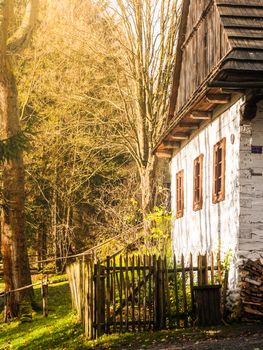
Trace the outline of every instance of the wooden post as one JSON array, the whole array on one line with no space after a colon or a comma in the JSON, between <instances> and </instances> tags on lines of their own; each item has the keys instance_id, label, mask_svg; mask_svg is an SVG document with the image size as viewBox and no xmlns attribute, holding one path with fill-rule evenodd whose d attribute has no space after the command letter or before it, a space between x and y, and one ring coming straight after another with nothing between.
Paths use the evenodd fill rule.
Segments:
<instances>
[{"instance_id":1,"label":"wooden post","mask_svg":"<svg viewBox=\"0 0 263 350\"><path fill-rule=\"evenodd\" d=\"M46 278L43 282L42 280L42 298L43 312L43 316L46 317L48 316L48 281Z\"/></svg>"},{"instance_id":2,"label":"wooden post","mask_svg":"<svg viewBox=\"0 0 263 350\"><path fill-rule=\"evenodd\" d=\"M146 273L146 257L144 254L143 259L143 279L144 283L143 294L143 329L145 332L146 328L146 302L147 290Z\"/></svg>"},{"instance_id":3,"label":"wooden post","mask_svg":"<svg viewBox=\"0 0 263 350\"><path fill-rule=\"evenodd\" d=\"M214 282L214 255L212 251L211 256L211 283L213 286Z\"/></svg>"},{"instance_id":4,"label":"wooden post","mask_svg":"<svg viewBox=\"0 0 263 350\"><path fill-rule=\"evenodd\" d=\"M178 285L177 272L177 268L176 257L174 254L174 275L175 291L175 302L176 306L177 322L177 327L180 328L179 310L179 304L178 289Z\"/></svg>"},{"instance_id":5,"label":"wooden post","mask_svg":"<svg viewBox=\"0 0 263 350\"><path fill-rule=\"evenodd\" d=\"M126 313L125 323L126 327L126 331L128 331L129 327L129 309L128 296L129 286L128 265L128 254L126 254L125 265L125 296L126 310L125 315Z\"/></svg>"},{"instance_id":6,"label":"wooden post","mask_svg":"<svg viewBox=\"0 0 263 350\"><path fill-rule=\"evenodd\" d=\"M208 268L207 253L202 257L203 273L203 275L204 285L208 285Z\"/></svg>"},{"instance_id":7,"label":"wooden post","mask_svg":"<svg viewBox=\"0 0 263 350\"><path fill-rule=\"evenodd\" d=\"M92 262L90 264L90 277L89 281L90 285L90 323L91 335L91 339L94 339L95 337L96 331L94 327L95 314L94 305L95 286L94 271L94 261L92 258Z\"/></svg>"},{"instance_id":8,"label":"wooden post","mask_svg":"<svg viewBox=\"0 0 263 350\"><path fill-rule=\"evenodd\" d=\"M165 295L165 315L164 320L165 322L168 315L169 327L170 329L172 325L171 320L171 312L170 297L169 284L169 280L167 264L167 258L165 255L164 262L164 288L166 292ZM164 326L166 326L165 324Z\"/></svg>"},{"instance_id":9,"label":"wooden post","mask_svg":"<svg viewBox=\"0 0 263 350\"><path fill-rule=\"evenodd\" d=\"M224 318L226 315L226 303L227 295L228 283L228 279L229 273L228 269L226 269L224 279L224 285L223 290L222 303L223 307L222 314Z\"/></svg>"},{"instance_id":10,"label":"wooden post","mask_svg":"<svg viewBox=\"0 0 263 350\"><path fill-rule=\"evenodd\" d=\"M110 332L110 294L111 296L110 289L110 258L111 257L107 256L106 275L106 315L107 319L106 326L106 333L109 334Z\"/></svg>"},{"instance_id":11,"label":"wooden post","mask_svg":"<svg viewBox=\"0 0 263 350\"><path fill-rule=\"evenodd\" d=\"M120 332L124 331L123 330L123 312L122 308L123 302L123 276L122 259L122 255L120 255L119 263L120 273L120 292L119 296L120 308Z\"/></svg>"},{"instance_id":12,"label":"wooden post","mask_svg":"<svg viewBox=\"0 0 263 350\"><path fill-rule=\"evenodd\" d=\"M149 282L148 289L149 287L148 293L149 311L149 329L151 329L152 315L152 282L151 284L152 276L152 258L150 255L148 260L149 276Z\"/></svg>"},{"instance_id":13,"label":"wooden post","mask_svg":"<svg viewBox=\"0 0 263 350\"><path fill-rule=\"evenodd\" d=\"M185 267L184 262L184 258L183 253L181 258L182 270L182 279L183 297L183 308L185 317L184 322L184 326L187 327L187 303L186 288Z\"/></svg>"},{"instance_id":14,"label":"wooden post","mask_svg":"<svg viewBox=\"0 0 263 350\"><path fill-rule=\"evenodd\" d=\"M156 293L155 312L156 328L157 330L161 330L163 326L163 315L163 297L164 299L163 290L163 280L162 261L160 256L157 261L156 284L155 282Z\"/></svg>"},{"instance_id":15,"label":"wooden post","mask_svg":"<svg viewBox=\"0 0 263 350\"><path fill-rule=\"evenodd\" d=\"M101 307L100 311L101 315L101 322L100 335L103 335L105 332L105 328L106 324L105 319L105 282L105 267L101 265L100 285L101 291Z\"/></svg>"},{"instance_id":16,"label":"wooden post","mask_svg":"<svg viewBox=\"0 0 263 350\"><path fill-rule=\"evenodd\" d=\"M84 275L84 328L85 334L88 338L90 333L89 326L89 304L88 306L89 300L89 294L88 290L89 282L89 271L87 263L84 261L85 262L84 267L84 271L83 269Z\"/></svg>"},{"instance_id":17,"label":"wooden post","mask_svg":"<svg viewBox=\"0 0 263 350\"><path fill-rule=\"evenodd\" d=\"M202 281L202 256L200 255L198 255L198 260L197 258L198 266L198 286L201 286L203 282Z\"/></svg>"},{"instance_id":18,"label":"wooden post","mask_svg":"<svg viewBox=\"0 0 263 350\"><path fill-rule=\"evenodd\" d=\"M194 296L194 290L193 292L194 283L193 266L193 257L191 252L190 257L190 286L191 300L192 314L191 323L192 323L191 325L193 326L193 316L195 313Z\"/></svg>"},{"instance_id":19,"label":"wooden post","mask_svg":"<svg viewBox=\"0 0 263 350\"><path fill-rule=\"evenodd\" d=\"M158 292L157 287L158 283L157 272L157 268L156 255L154 255L153 258L153 284L154 288L153 299L154 299L153 306L154 304L153 310L154 316L153 314L154 324L154 329L158 329L158 307L157 303L158 297Z\"/></svg>"},{"instance_id":20,"label":"wooden post","mask_svg":"<svg viewBox=\"0 0 263 350\"><path fill-rule=\"evenodd\" d=\"M134 293L135 289L135 279L134 262L134 254L132 257L132 273L131 271L132 279L132 331L135 332L135 297Z\"/></svg>"},{"instance_id":21,"label":"wooden post","mask_svg":"<svg viewBox=\"0 0 263 350\"><path fill-rule=\"evenodd\" d=\"M141 273L140 260L140 256L138 256L137 259L137 265L138 283L138 330L141 331Z\"/></svg>"},{"instance_id":22,"label":"wooden post","mask_svg":"<svg viewBox=\"0 0 263 350\"><path fill-rule=\"evenodd\" d=\"M221 255L219 250L218 255L217 263L218 265L218 279L220 284L222 285L222 278L221 263Z\"/></svg>"},{"instance_id":23,"label":"wooden post","mask_svg":"<svg viewBox=\"0 0 263 350\"><path fill-rule=\"evenodd\" d=\"M116 332L116 264L115 255L113 258L113 331Z\"/></svg>"}]
</instances>

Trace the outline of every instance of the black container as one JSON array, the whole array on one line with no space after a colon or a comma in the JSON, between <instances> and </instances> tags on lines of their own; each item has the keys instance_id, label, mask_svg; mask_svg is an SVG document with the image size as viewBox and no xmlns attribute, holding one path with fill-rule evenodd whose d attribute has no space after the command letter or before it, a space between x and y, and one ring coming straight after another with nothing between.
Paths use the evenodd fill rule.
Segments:
<instances>
[{"instance_id":1,"label":"black container","mask_svg":"<svg viewBox=\"0 0 263 350\"><path fill-rule=\"evenodd\" d=\"M208 285L206 286L202 286L194 287L195 322L196 325L201 326L214 326L220 324L222 320L221 305L221 285Z\"/></svg>"}]
</instances>

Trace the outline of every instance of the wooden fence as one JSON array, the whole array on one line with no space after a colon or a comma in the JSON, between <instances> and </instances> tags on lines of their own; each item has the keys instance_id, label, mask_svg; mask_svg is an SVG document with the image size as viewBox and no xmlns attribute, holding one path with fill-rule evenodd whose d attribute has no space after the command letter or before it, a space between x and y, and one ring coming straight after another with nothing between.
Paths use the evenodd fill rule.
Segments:
<instances>
[{"instance_id":1,"label":"wooden fence","mask_svg":"<svg viewBox=\"0 0 263 350\"><path fill-rule=\"evenodd\" d=\"M221 263L219 258L215 259L213 255L198 256L194 263L192 255L186 260L182 255L179 260L175 256L172 261L157 256L123 256L108 258L102 262L82 259L68 266L67 271L72 295L73 307L77 310L79 318L83 324L86 336L91 340L105 334L128 331L143 331L151 329L181 328L193 325L195 317L194 286L213 285L222 285Z\"/></svg>"}]
</instances>

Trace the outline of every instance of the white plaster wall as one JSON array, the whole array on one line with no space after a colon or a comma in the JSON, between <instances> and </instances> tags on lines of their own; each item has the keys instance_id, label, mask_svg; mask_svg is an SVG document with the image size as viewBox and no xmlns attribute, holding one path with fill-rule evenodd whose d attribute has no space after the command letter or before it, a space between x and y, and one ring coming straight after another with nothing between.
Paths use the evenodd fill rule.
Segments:
<instances>
[{"instance_id":1,"label":"white plaster wall","mask_svg":"<svg viewBox=\"0 0 263 350\"><path fill-rule=\"evenodd\" d=\"M240 223L239 246L239 256L241 259L245 259L249 258L253 260L260 258L263 260L263 154L251 154L251 145L258 146L263 146L263 100L258 105L257 116L250 122L244 122L241 128L241 134L240 139L241 143L240 158Z\"/></svg>"},{"instance_id":2,"label":"white plaster wall","mask_svg":"<svg viewBox=\"0 0 263 350\"><path fill-rule=\"evenodd\" d=\"M173 249L175 254L185 254L186 256L191 252L193 253L215 251L220 247L221 251L227 253L231 250L234 257L238 247L239 217L240 213L239 198L239 155L240 141L239 137L240 127L240 113L241 99L233 105L233 106L214 121L194 138L176 155L172 158L171 165L171 173L172 177L171 184L172 201L171 206L175 219L176 203L176 173L184 168L185 205L183 218L173 220L173 229L172 233L173 241ZM213 152L213 146L224 137L226 137L226 183L225 200L217 204L212 203ZM193 211L193 160L202 153L204 154L204 159L203 168L204 172L203 179L203 209L197 212ZM231 269L230 279L233 285L236 280L235 269ZM235 139L233 145L231 142L231 135L234 135Z\"/></svg>"}]
</instances>

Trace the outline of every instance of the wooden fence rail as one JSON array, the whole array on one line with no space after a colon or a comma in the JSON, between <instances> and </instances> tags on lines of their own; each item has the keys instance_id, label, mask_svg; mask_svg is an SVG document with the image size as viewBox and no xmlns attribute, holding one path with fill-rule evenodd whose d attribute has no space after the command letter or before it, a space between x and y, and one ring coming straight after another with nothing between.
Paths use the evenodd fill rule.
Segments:
<instances>
[{"instance_id":1,"label":"wooden fence rail","mask_svg":"<svg viewBox=\"0 0 263 350\"><path fill-rule=\"evenodd\" d=\"M77 310L78 316L84 326L86 336L90 339L96 338L105 333L145 331L151 329L161 329L177 327L186 327L193 324L195 307L194 298L194 286L222 285L221 263L219 256L215 265L214 254L202 256L198 256L194 263L192 255L186 260L182 255L179 260L174 256L173 261L168 261L166 257L148 256L123 256L108 258L104 262L82 259L68 266L67 270L72 296L73 307Z\"/></svg>"}]
</instances>

